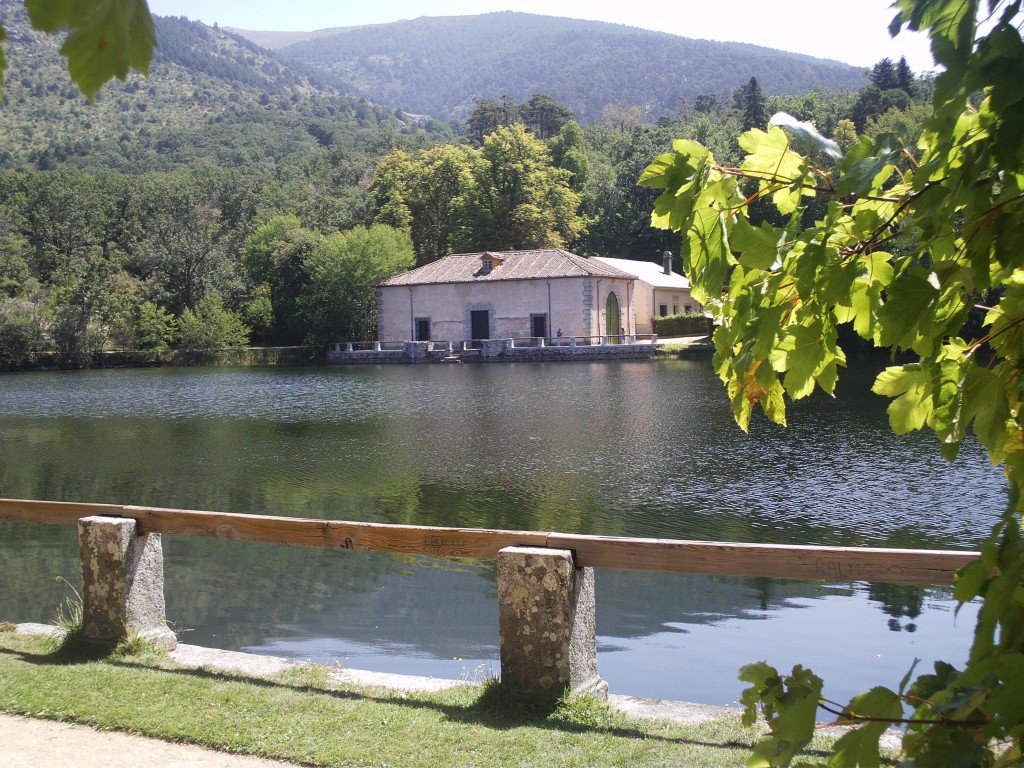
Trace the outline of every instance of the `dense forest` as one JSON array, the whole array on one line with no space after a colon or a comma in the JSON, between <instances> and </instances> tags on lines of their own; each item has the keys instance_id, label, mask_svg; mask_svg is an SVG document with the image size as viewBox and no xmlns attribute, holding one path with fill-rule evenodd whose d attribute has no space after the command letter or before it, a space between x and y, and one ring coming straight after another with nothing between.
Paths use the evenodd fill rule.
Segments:
<instances>
[{"instance_id":1,"label":"dense forest","mask_svg":"<svg viewBox=\"0 0 1024 768\"><path fill-rule=\"evenodd\" d=\"M768 95L796 95L815 88L857 90L863 83L863 70L840 63L744 44L691 39L614 24L502 11L475 16L437 17L337 30L332 36L321 30L315 38L283 46L277 52L288 61L318 68L338 86L349 88L373 100L442 119L465 119L476 98L503 94L522 101L541 91L570 107L582 123L601 118L605 106L643 106L650 119L677 114L701 93L726 95L755 75ZM274 38L256 37L270 43Z\"/></svg>"},{"instance_id":2,"label":"dense forest","mask_svg":"<svg viewBox=\"0 0 1024 768\"><path fill-rule=\"evenodd\" d=\"M678 137L704 142L725 163L739 160L738 134L781 110L814 124L846 149L863 133L892 132L895 141L914 144L931 84L901 63L879 62L858 91L816 89L789 97L767 96L754 75L727 94L704 93L653 124L642 107L609 106L600 119L587 121L550 95L535 93L519 102L501 93L475 99L464 122L415 121L403 112L337 91L311 70L292 66L233 34L182 19L156 19L160 45L150 76L107 85L92 106L71 85L57 53L58 43L29 30L19 3L0 0L10 64L0 116L0 131L10 138L0 153L0 368L15 368L44 360L60 365L87 366L103 351L122 350L138 361L160 361L176 350L202 351L234 346L309 344L314 351L335 340L374 338L374 283L390 275L455 251L564 246L580 254L652 259L667 248L678 254L678 237L649 226L655 191L636 186L642 170Z\"/></svg>"}]
</instances>

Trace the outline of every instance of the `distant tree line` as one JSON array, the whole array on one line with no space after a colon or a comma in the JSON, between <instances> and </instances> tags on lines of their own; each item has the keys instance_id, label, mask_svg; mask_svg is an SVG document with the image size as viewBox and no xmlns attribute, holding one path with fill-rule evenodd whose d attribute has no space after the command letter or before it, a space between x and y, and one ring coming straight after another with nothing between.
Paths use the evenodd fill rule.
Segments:
<instances>
[{"instance_id":1,"label":"distant tree line","mask_svg":"<svg viewBox=\"0 0 1024 768\"><path fill-rule=\"evenodd\" d=\"M62 365L87 366L101 350L126 350L139 359L159 360L169 349L211 350L254 343L277 345L306 343L322 348L334 338L372 338L375 331L374 283L413 265L413 249L407 233L380 225L367 226L308 206L309 201L288 200L288 191L271 178L230 170L206 169L200 171L128 176L110 173L92 174L68 170L0 175L0 368L31 364L41 353L52 353ZM304 228L296 213L273 213L284 210L296 211L322 228Z\"/></svg>"}]
</instances>

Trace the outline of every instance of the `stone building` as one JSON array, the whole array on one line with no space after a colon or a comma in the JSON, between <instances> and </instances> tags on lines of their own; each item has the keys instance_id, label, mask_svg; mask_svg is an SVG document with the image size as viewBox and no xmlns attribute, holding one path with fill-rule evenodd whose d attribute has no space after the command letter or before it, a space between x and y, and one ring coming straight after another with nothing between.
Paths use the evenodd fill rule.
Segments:
<instances>
[{"instance_id":1,"label":"stone building","mask_svg":"<svg viewBox=\"0 0 1024 768\"><path fill-rule=\"evenodd\" d=\"M691 297L690 284L686 277L671 271L671 254L666 251L661 264L649 262L593 256L593 260L599 261L635 277L634 298L635 315L637 321L635 333L648 334L653 332L652 321L653 316L662 317L684 313L703 313L703 306Z\"/></svg>"},{"instance_id":2,"label":"stone building","mask_svg":"<svg viewBox=\"0 0 1024 768\"><path fill-rule=\"evenodd\" d=\"M605 261L584 258L558 248L525 251L491 252L452 255L381 282L377 287L378 339L382 341L461 341L465 340L540 337L586 337L629 335L637 333L637 315L634 307L636 278Z\"/></svg>"}]
</instances>

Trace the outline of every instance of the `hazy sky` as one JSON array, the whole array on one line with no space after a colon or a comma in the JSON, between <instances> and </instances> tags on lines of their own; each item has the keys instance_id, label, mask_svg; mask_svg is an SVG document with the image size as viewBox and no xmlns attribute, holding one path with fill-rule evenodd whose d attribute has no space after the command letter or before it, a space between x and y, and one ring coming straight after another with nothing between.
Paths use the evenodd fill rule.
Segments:
<instances>
[{"instance_id":1,"label":"hazy sky","mask_svg":"<svg viewBox=\"0 0 1024 768\"><path fill-rule=\"evenodd\" d=\"M915 72L933 68L926 38L905 33L892 40L886 29L895 12L889 8L891 0L742 0L707 2L692 0L621 0L615 3L590 0L365 0L361 2L330 0L149 0L150 10L159 15L184 16L201 22L254 30L304 30L383 23L426 16L466 15L508 10L618 23L695 38L744 42L867 66L887 56L895 60L904 54Z\"/></svg>"}]
</instances>

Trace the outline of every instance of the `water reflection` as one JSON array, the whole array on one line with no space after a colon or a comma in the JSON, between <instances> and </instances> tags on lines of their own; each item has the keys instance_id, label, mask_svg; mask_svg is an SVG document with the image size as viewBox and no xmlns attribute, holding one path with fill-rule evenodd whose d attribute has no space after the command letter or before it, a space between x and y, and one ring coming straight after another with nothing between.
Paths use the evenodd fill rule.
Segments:
<instances>
[{"instance_id":1,"label":"water reflection","mask_svg":"<svg viewBox=\"0 0 1024 768\"><path fill-rule=\"evenodd\" d=\"M1002 502L1003 482L977 445L967 445L952 473L927 436L893 437L885 426L884 401L867 393L870 370L849 371L836 400L821 396L792 406L788 431L756 420L748 438L734 426L720 385L706 363L666 362L293 369L201 369L31 374L3 377L0 392L0 496L121 503L341 519L715 540L968 549L989 528ZM189 642L258 649L376 669L456 676L497 660L497 610L492 566L169 537L166 541L168 614ZM736 695L735 670L740 664L798 643L787 635L814 636L851 616L862 629L842 638L854 656L884 645L886 661L866 664L898 680L912 656L962 658L970 621L949 632L948 593L914 588L603 572L597 574L602 672L619 692L728 702ZM74 531L43 526L0 525L0 618L48 620L61 594L58 573L77 582ZM854 688L866 685L861 670L837 662L832 648L819 659ZM703 674L720 663L729 671L715 683L693 677L693 658Z\"/></svg>"}]
</instances>

